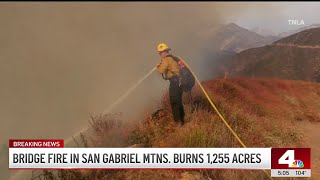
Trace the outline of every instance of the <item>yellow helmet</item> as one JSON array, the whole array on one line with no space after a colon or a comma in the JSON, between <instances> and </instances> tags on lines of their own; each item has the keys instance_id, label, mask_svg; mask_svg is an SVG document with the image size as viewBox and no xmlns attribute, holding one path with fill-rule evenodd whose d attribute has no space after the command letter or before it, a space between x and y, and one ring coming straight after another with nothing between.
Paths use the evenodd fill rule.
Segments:
<instances>
[{"instance_id":1,"label":"yellow helmet","mask_svg":"<svg viewBox=\"0 0 320 180\"><path fill-rule=\"evenodd\" d=\"M159 52L161 52L167 50L172 50L167 46L168 45L164 43L160 43L159 45L158 43L157 50Z\"/></svg>"}]
</instances>

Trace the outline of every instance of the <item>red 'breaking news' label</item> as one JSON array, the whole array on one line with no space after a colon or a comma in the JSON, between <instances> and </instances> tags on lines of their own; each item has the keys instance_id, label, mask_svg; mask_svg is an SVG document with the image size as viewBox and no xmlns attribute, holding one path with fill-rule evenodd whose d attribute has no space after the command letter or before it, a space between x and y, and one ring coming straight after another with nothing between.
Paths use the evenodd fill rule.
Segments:
<instances>
[{"instance_id":1,"label":"red 'breaking news' label","mask_svg":"<svg viewBox=\"0 0 320 180\"><path fill-rule=\"evenodd\" d=\"M63 148L64 146L64 140L58 139L39 139L35 140L25 139L12 139L14 140L9 140L9 148Z\"/></svg>"},{"instance_id":2,"label":"red 'breaking news' label","mask_svg":"<svg viewBox=\"0 0 320 180\"><path fill-rule=\"evenodd\" d=\"M272 148L271 153L271 169L311 169L311 148Z\"/></svg>"}]
</instances>

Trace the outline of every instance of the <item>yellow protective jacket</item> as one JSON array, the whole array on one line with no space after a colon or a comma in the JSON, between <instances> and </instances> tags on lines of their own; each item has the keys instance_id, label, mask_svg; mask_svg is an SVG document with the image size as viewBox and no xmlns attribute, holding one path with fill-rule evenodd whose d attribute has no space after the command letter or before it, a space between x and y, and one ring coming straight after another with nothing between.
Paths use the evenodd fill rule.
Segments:
<instances>
[{"instance_id":1,"label":"yellow protective jacket","mask_svg":"<svg viewBox=\"0 0 320 180\"><path fill-rule=\"evenodd\" d=\"M157 67L157 69L160 74L164 74L166 79L170 79L171 78L175 75L179 76L179 67L178 63L171 57L169 56L162 59L161 62Z\"/></svg>"}]
</instances>

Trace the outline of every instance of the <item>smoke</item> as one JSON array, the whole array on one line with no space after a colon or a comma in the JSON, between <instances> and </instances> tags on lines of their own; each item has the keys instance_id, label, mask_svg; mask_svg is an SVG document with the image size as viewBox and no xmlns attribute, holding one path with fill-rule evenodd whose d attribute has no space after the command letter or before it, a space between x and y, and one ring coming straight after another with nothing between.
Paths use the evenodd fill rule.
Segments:
<instances>
[{"instance_id":1,"label":"smoke","mask_svg":"<svg viewBox=\"0 0 320 180\"><path fill-rule=\"evenodd\" d=\"M2 124L0 127L2 144L7 143L8 138L66 138L87 124L89 115L100 113L127 90L136 81L156 65L160 59L155 49L157 43L166 42L172 47L174 53L182 57L192 65L196 73L202 70L197 68L201 60L201 41L196 37L196 33L223 23L225 16L240 12L246 9L245 5L218 3L167 3L163 2L147 3L85 3L0 3L0 80L1 84L0 93L0 116ZM151 109L155 106L168 84L155 72L149 79L135 90L132 95L115 110L122 113L134 120L147 107Z\"/></svg>"},{"instance_id":2,"label":"smoke","mask_svg":"<svg viewBox=\"0 0 320 180\"><path fill-rule=\"evenodd\" d=\"M219 8L216 4L198 3L2 3L0 7L0 21L1 25L0 34L1 59L0 76L3 87L0 91L1 101L0 110L1 118L4 123L0 130L6 135L0 139L14 138L55 137L59 138L77 129L77 125L86 124L88 114L101 112L136 80L149 70L160 60L155 50L156 43L167 42L175 51L184 57L190 57L197 52L193 49L197 46L192 35L199 30L221 22L220 14L214 11ZM135 95L134 102L149 101L152 95L161 93L164 83L156 73L147 84Z\"/></svg>"}]
</instances>

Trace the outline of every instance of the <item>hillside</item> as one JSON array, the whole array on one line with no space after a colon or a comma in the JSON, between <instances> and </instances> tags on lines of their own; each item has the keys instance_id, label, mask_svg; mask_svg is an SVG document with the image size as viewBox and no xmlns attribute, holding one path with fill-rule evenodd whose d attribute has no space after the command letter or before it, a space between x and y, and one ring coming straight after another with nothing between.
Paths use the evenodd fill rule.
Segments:
<instances>
[{"instance_id":1,"label":"hillside","mask_svg":"<svg viewBox=\"0 0 320 180\"><path fill-rule=\"evenodd\" d=\"M285 32L279 34L278 36L284 38L282 37L286 37L300 32L308 29L315 28L319 28L320 26L320 24L311 24L313 25L305 26L303 27L298 29Z\"/></svg>"},{"instance_id":2,"label":"hillside","mask_svg":"<svg viewBox=\"0 0 320 180\"><path fill-rule=\"evenodd\" d=\"M270 44L279 38L272 36L265 37L254 32L239 26L238 25L234 23L229 23L231 24L224 25L217 28L205 36L205 40L204 40L210 48L215 49L238 52L251 48L258 47Z\"/></svg>"},{"instance_id":3,"label":"hillside","mask_svg":"<svg viewBox=\"0 0 320 180\"><path fill-rule=\"evenodd\" d=\"M245 28L241 27L234 23L228 23L230 24L215 26L210 28L206 28L202 31L197 34L198 39L201 43L201 53L203 57L201 61L197 62L197 66L202 70L198 72L199 77L205 80L213 78L211 77L216 77L227 72L232 63L235 58L236 54L243 51L247 49L260 47L271 44L275 41L279 39L279 37L271 35L264 36L257 33L252 30L259 30L257 29L249 30Z\"/></svg>"},{"instance_id":4,"label":"hillside","mask_svg":"<svg viewBox=\"0 0 320 180\"><path fill-rule=\"evenodd\" d=\"M319 150L318 144L319 140L308 136L311 133L316 133L320 123L320 84L301 81L294 81L271 79L236 78L227 80L219 79L204 82L204 87L221 112L233 128L248 147L310 147L314 148L313 152ZM139 147L241 147L218 117L197 86L193 91L193 99L184 98L186 113L186 124L181 128L175 126L172 119L167 94L159 105L159 110L152 114L148 113L143 121L130 123L123 121L116 115L109 115L93 117L91 124L95 132L90 139L89 146L100 147L124 147L128 146ZM69 171L65 170L58 173L62 177L68 177L67 179L139 179L262 179L266 178L262 171L238 170L204 170L200 171L166 170L119 170L105 171L101 170L93 171ZM312 167L319 167L319 154L313 153ZM311 124L308 130L306 124ZM317 174L311 176L317 178ZM46 171L47 175L51 173Z\"/></svg>"},{"instance_id":5,"label":"hillside","mask_svg":"<svg viewBox=\"0 0 320 180\"><path fill-rule=\"evenodd\" d=\"M316 28L314 28L308 29L303 31L289 36L281 39L273 43L276 44L289 44L300 45L305 46L303 45L310 46L320 46L320 27Z\"/></svg>"},{"instance_id":6,"label":"hillside","mask_svg":"<svg viewBox=\"0 0 320 180\"><path fill-rule=\"evenodd\" d=\"M219 76L221 72L225 72L227 71L229 66L231 65L233 60L237 54L238 53L236 53L232 51L221 50L221 51L207 53L207 56L203 59L201 63L201 67L198 68L202 70L196 73L198 74L198 75L201 79L206 80L212 79L212 77L214 77Z\"/></svg>"},{"instance_id":7,"label":"hillside","mask_svg":"<svg viewBox=\"0 0 320 180\"><path fill-rule=\"evenodd\" d=\"M270 45L258 48L254 48L246 50L237 54L229 67L230 74L237 76L264 77L282 78L284 79L303 80L320 82L320 28L314 28L312 29L306 30L279 40Z\"/></svg>"}]
</instances>

